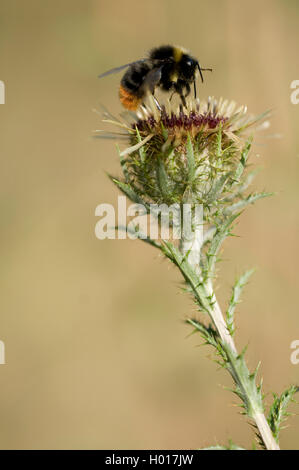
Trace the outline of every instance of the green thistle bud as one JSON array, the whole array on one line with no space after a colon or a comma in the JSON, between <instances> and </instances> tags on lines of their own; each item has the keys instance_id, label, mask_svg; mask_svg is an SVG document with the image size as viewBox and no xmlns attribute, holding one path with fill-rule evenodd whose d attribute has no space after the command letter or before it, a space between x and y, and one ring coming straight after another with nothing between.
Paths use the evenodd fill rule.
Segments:
<instances>
[{"instance_id":1,"label":"green thistle bud","mask_svg":"<svg viewBox=\"0 0 299 470\"><path fill-rule=\"evenodd\" d=\"M155 97L149 96L146 104L142 105L136 113L122 113L121 120L112 116L105 110L104 121L121 127L123 131L110 134L99 134L100 137L118 137L127 141L130 146L120 153L124 175L124 183L145 203L171 204L178 203L202 204L210 212L211 208L224 209L240 199L240 193L236 188L242 184L243 168L241 172L240 164L245 149L249 150L248 132L264 115L257 118L248 115L246 106L237 107L235 103L209 97L208 101L189 100L186 107L172 105L169 99L161 105ZM245 168L247 154L242 160Z\"/></svg>"}]
</instances>

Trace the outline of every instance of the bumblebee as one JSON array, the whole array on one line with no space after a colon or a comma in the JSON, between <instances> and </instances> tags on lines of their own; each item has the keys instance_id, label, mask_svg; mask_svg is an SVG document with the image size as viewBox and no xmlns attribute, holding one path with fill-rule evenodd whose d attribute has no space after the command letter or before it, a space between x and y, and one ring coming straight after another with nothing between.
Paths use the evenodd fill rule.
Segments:
<instances>
[{"instance_id":1,"label":"bumblebee","mask_svg":"<svg viewBox=\"0 0 299 470\"><path fill-rule=\"evenodd\" d=\"M197 72L199 72L202 82L204 81L202 71L213 71L209 68L205 69L200 67L198 60L193 57L183 47L168 45L164 45L153 49L149 53L148 58L141 59L110 70L99 76L99 78L127 69L121 80L119 92L119 97L123 106L129 110L136 110L143 101L148 92L154 94L156 86L167 92L172 92L171 98L176 93L179 95L183 106L186 107L186 97L190 94L192 83L194 88L194 95L196 98L196 82Z\"/></svg>"}]
</instances>

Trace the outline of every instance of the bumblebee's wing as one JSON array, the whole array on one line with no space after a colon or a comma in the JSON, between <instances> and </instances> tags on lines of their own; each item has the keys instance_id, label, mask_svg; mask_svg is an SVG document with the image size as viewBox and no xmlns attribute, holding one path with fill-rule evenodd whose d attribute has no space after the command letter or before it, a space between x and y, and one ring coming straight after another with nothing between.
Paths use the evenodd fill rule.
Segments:
<instances>
[{"instance_id":1,"label":"bumblebee's wing","mask_svg":"<svg viewBox=\"0 0 299 470\"><path fill-rule=\"evenodd\" d=\"M102 74L99 75L98 78L102 78L108 75L112 74L117 73L122 70L128 67L137 63L140 63L145 61L149 59L142 59L135 61L112 69L111 69Z\"/></svg>"},{"instance_id":2,"label":"bumblebee's wing","mask_svg":"<svg viewBox=\"0 0 299 470\"><path fill-rule=\"evenodd\" d=\"M161 78L162 69L162 65L161 67L155 68L150 71L146 76L143 82L142 87L145 91L150 91L150 93L153 93L155 88L159 83Z\"/></svg>"}]
</instances>

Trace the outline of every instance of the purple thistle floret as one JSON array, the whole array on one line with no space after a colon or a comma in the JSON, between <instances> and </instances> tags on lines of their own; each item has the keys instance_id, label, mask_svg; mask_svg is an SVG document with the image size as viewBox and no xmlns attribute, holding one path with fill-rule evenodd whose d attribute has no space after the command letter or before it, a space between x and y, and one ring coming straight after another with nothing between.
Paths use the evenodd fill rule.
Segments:
<instances>
[{"instance_id":1,"label":"purple thistle floret","mask_svg":"<svg viewBox=\"0 0 299 470\"><path fill-rule=\"evenodd\" d=\"M168 114L163 106L161 114L160 123L167 129L171 130L175 130L175 128L182 128L187 131L193 128L198 128L207 127L211 129L215 129L218 125L226 122L228 118L221 116L216 116L211 113L205 114L200 114L193 111L186 115L182 110L177 116L175 113ZM137 121L134 125L140 131L145 131L149 129L153 129L157 124L157 122L152 115L147 119L141 119Z\"/></svg>"}]
</instances>

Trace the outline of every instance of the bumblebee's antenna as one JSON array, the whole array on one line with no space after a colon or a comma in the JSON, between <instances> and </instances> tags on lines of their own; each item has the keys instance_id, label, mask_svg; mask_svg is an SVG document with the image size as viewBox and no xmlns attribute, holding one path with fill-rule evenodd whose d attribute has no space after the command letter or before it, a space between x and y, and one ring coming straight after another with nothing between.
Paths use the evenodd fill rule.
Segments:
<instances>
[{"instance_id":1,"label":"bumblebee's antenna","mask_svg":"<svg viewBox=\"0 0 299 470\"><path fill-rule=\"evenodd\" d=\"M201 68L198 62L197 61L197 66L199 71L202 83L204 82L202 71L211 71L212 73L212 69L210 68Z\"/></svg>"},{"instance_id":2,"label":"bumblebee's antenna","mask_svg":"<svg viewBox=\"0 0 299 470\"><path fill-rule=\"evenodd\" d=\"M200 66L198 62L197 61L197 66L199 71L202 83L204 82L202 71Z\"/></svg>"}]
</instances>

